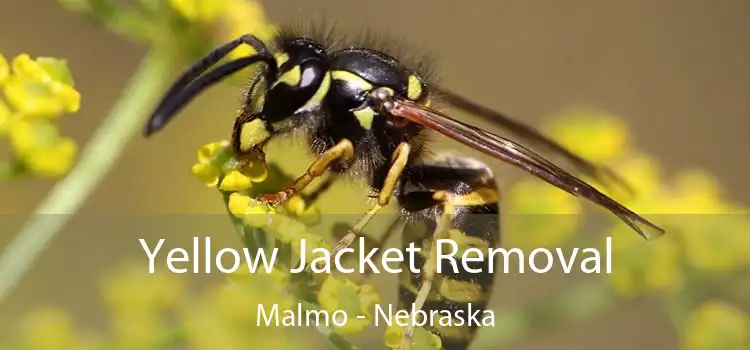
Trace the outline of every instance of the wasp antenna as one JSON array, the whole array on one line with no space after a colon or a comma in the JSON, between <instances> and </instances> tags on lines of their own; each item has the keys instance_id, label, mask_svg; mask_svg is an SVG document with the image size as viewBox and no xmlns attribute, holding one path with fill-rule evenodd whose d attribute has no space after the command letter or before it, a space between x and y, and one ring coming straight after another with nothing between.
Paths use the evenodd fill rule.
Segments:
<instances>
[{"instance_id":1,"label":"wasp antenna","mask_svg":"<svg viewBox=\"0 0 750 350\"><path fill-rule=\"evenodd\" d=\"M185 88L174 95L157 109L147 123L144 133L148 136L159 130L183 108L204 90L212 86L225 78L246 67L263 59L261 56L254 56L244 57L224 64L197 79Z\"/></svg>"},{"instance_id":2,"label":"wasp antenna","mask_svg":"<svg viewBox=\"0 0 750 350\"><path fill-rule=\"evenodd\" d=\"M178 79L171 85L149 119L144 130L144 136L148 137L165 126L184 105L192 100L199 92L241 69L255 62L262 61L266 62L266 78L272 80L277 74L276 60L261 40L254 36L248 34L239 37L214 49L182 73ZM242 44L252 47L257 54L232 61L221 66L202 78L197 80L202 74Z\"/></svg>"}]
</instances>

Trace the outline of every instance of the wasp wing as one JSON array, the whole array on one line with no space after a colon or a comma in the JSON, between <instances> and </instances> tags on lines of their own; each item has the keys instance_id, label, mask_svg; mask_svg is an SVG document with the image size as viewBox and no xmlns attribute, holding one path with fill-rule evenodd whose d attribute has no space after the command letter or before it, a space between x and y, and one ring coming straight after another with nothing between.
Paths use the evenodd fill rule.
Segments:
<instances>
[{"instance_id":1,"label":"wasp wing","mask_svg":"<svg viewBox=\"0 0 750 350\"><path fill-rule=\"evenodd\" d=\"M538 154L521 145L510 140L457 120L443 113L407 100L398 99L385 104L384 108L390 113L426 127L493 157L511 164L522 169L543 180L573 195L585 198L609 210L646 239L654 238L664 234L664 230L653 224L616 201ZM656 232L647 233L645 229Z\"/></svg>"},{"instance_id":2,"label":"wasp wing","mask_svg":"<svg viewBox=\"0 0 750 350\"><path fill-rule=\"evenodd\" d=\"M440 96L440 101L452 107L457 108L500 126L514 134L520 138L527 140L532 143L545 147L548 151L556 153L562 156L586 175L600 182L605 185L609 185L612 182L616 183L632 194L633 190L624 180L611 170L592 163L577 155L565 147L534 129L508 116L476 103L456 93L437 87L432 87Z\"/></svg>"}]
</instances>

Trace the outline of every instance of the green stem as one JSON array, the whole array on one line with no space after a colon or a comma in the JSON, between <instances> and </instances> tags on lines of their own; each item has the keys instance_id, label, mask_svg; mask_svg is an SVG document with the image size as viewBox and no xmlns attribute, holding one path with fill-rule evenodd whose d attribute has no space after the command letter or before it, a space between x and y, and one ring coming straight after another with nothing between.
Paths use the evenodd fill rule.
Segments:
<instances>
[{"instance_id":1,"label":"green stem","mask_svg":"<svg viewBox=\"0 0 750 350\"><path fill-rule=\"evenodd\" d=\"M292 260L294 256L291 244L289 243L282 243L276 240L276 245L279 249L279 260L286 266L291 268L295 266Z\"/></svg>"},{"instance_id":2,"label":"green stem","mask_svg":"<svg viewBox=\"0 0 750 350\"><path fill-rule=\"evenodd\" d=\"M34 211L33 215L14 240L6 248L0 258L0 303L10 294L41 253L75 213L104 178L123 152L131 139L139 132L145 115L152 106L167 81L173 68L172 56L167 52L155 50L146 55L118 101L109 115L96 131L83 152L75 167L66 178L60 181Z\"/></svg>"}]
</instances>

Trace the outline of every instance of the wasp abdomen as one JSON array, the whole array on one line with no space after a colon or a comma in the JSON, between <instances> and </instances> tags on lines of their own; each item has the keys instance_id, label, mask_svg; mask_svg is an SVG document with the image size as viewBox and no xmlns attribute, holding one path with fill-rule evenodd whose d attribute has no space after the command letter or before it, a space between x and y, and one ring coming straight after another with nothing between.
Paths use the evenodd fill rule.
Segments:
<instances>
[{"instance_id":1,"label":"wasp abdomen","mask_svg":"<svg viewBox=\"0 0 750 350\"><path fill-rule=\"evenodd\" d=\"M402 209L409 218L404 229L403 242L405 247L414 242L420 253L415 256L414 266L422 267L418 273L412 273L406 266L400 276L399 307L411 311L413 305L422 302L416 298L420 289L425 285L431 288L421 309L424 315L431 319L424 325L441 337L444 349L466 349L477 331L477 320L481 318L493 289L493 278L486 253L482 254L483 260L470 253L463 255L470 247L485 252L497 246L500 238L499 193L490 170L480 162L467 158L444 158L430 164L416 166L404 175L399 198ZM437 260L438 256L429 256L436 252L432 247L435 240L439 240L441 253L453 258ZM430 276L426 274L433 263L438 275ZM441 221L448 223L442 227Z\"/></svg>"}]
</instances>

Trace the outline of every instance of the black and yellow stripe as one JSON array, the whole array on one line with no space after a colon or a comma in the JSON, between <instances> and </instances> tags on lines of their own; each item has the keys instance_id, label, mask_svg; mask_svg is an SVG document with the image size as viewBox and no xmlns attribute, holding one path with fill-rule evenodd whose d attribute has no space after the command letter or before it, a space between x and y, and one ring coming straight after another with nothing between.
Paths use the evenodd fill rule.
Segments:
<instances>
[{"instance_id":1,"label":"black and yellow stripe","mask_svg":"<svg viewBox=\"0 0 750 350\"><path fill-rule=\"evenodd\" d=\"M456 258L458 271L454 271L452 263L442 261L441 273L435 276L422 308L428 316L431 311L447 310L453 315L459 315L464 325L442 328L437 321L429 322L435 326L429 329L441 337L444 349L455 350L467 348L477 331L476 325L468 325L469 307L473 310L484 310L492 293L494 276L489 272L489 260L466 262L471 269L481 269L482 273L471 273L464 270L460 257L467 248L478 248L484 252L499 245L500 232L499 205L500 194L488 169L479 166L478 162L464 158L451 158L435 164L417 166L404 176L400 204L409 213L415 216L406 222L403 237L404 247L413 242L421 251L415 258L414 266L421 266L420 273L412 273L406 265L400 274L399 299L399 308L410 311L412 306L421 302L416 298L427 276L423 276L428 264L436 264L436 257L429 256L433 240L438 237L452 239L458 247ZM438 232L440 219L448 222L442 233Z\"/></svg>"}]
</instances>

